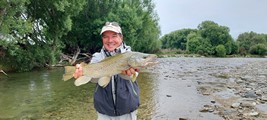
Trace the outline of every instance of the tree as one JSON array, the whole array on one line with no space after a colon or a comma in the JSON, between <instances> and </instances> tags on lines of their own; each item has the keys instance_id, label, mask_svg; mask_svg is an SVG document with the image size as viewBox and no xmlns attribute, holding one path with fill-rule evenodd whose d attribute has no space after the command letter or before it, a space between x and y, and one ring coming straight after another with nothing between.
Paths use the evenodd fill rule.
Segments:
<instances>
[{"instance_id":1,"label":"tree","mask_svg":"<svg viewBox=\"0 0 267 120\"><path fill-rule=\"evenodd\" d=\"M150 0L141 1L141 0L134 1L108 0L89 0L85 8L79 15L74 18L74 25L72 30L68 34L63 37L64 42L67 47L65 47L64 52L71 54L75 51L77 47L81 48L82 52L88 52L93 53L97 51L102 48L100 32L102 27L106 21L115 21L119 23L123 30L124 40L126 44L131 46L133 50L143 52L151 52L156 50L160 48L160 41L158 41L160 30L158 24L158 19L156 13L154 13L154 3Z\"/></svg>"},{"instance_id":2,"label":"tree","mask_svg":"<svg viewBox=\"0 0 267 120\"><path fill-rule=\"evenodd\" d=\"M67 34L71 29L72 25L72 21L71 17L72 17L78 14L83 8L86 2L85 0L74 1L72 0L45 0L47 1L39 0L32 0L28 6L28 12L29 16L36 20L39 20L38 24L40 24L40 26L45 27L43 31L38 28L37 29L38 31L42 31L34 35L36 35L45 34L45 38L41 41L46 43L45 44L50 46L50 58L48 64L53 64L56 62L56 58L59 54L62 47L61 37L65 34ZM37 40L35 41L39 41L38 37Z\"/></svg>"},{"instance_id":3,"label":"tree","mask_svg":"<svg viewBox=\"0 0 267 120\"><path fill-rule=\"evenodd\" d=\"M186 46L187 44L186 48L188 48L186 50L190 53L197 53L198 52L201 45L202 37L195 33L190 33L187 37L187 42Z\"/></svg>"},{"instance_id":4,"label":"tree","mask_svg":"<svg viewBox=\"0 0 267 120\"><path fill-rule=\"evenodd\" d=\"M162 46L163 48L167 48L176 49L186 50L187 42L187 38L190 33L194 33L198 31L194 29L180 29L182 30L177 30L166 35L161 38Z\"/></svg>"},{"instance_id":5,"label":"tree","mask_svg":"<svg viewBox=\"0 0 267 120\"><path fill-rule=\"evenodd\" d=\"M10 68L14 70L23 71L28 71L36 67L40 67L49 66L55 63L58 56L63 45L60 39L62 35L67 33L71 28L71 17L75 15L82 9L82 5L85 4L85 1L59 0L50 0L46 1L36 0L20 0L12 1L6 0L0 2L0 9L1 13L0 24L0 44L1 52L5 52L5 57L1 57L1 62L0 64L4 64Z\"/></svg>"},{"instance_id":6,"label":"tree","mask_svg":"<svg viewBox=\"0 0 267 120\"><path fill-rule=\"evenodd\" d=\"M267 46L264 44L259 44L261 43L251 46L249 52L252 54L262 55L266 55L267 53Z\"/></svg>"},{"instance_id":7,"label":"tree","mask_svg":"<svg viewBox=\"0 0 267 120\"><path fill-rule=\"evenodd\" d=\"M226 50L224 46L225 45L218 45L216 48L216 56L221 57L225 57L226 55Z\"/></svg>"},{"instance_id":8,"label":"tree","mask_svg":"<svg viewBox=\"0 0 267 120\"><path fill-rule=\"evenodd\" d=\"M160 29L158 23L158 17L154 9L154 4L152 0L137 0L133 1L115 0L81 0L77 1L69 0L48 0L44 1L40 0L18 0L12 1L8 0L0 1L0 64L10 65L9 68L13 68L20 71L28 71L36 67L51 66L57 62L62 52L72 54L79 51L93 53L97 51L101 48L101 36L99 35L101 28L106 21L118 21L123 29L124 39L135 51L148 52L154 52L160 49L162 43L158 40L160 33Z\"/></svg>"},{"instance_id":9,"label":"tree","mask_svg":"<svg viewBox=\"0 0 267 120\"><path fill-rule=\"evenodd\" d=\"M229 54L233 53L232 48L232 46L234 42L230 34L229 35L230 30L229 28L225 26L221 26L216 23L212 21L203 21L202 23L198 25L198 28L201 35L204 39L209 41L214 48L219 45L224 45L226 50L227 54Z\"/></svg>"},{"instance_id":10,"label":"tree","mask_svg":"<svg viewBox=\"0 0 267 120\"><path fill-rule=\"evenodd\" d=\"M265 34L258 34L254 32L250 31L252 32L247 32L243 33L238 36L237 41L238 42L240 47L240 52L241 50L243 54L251 53L250 52L250 50L253 45L255 48L255 45L260 44L262 44L267 45L267 41L266 36Z\"/></svg>"}]
</instances>

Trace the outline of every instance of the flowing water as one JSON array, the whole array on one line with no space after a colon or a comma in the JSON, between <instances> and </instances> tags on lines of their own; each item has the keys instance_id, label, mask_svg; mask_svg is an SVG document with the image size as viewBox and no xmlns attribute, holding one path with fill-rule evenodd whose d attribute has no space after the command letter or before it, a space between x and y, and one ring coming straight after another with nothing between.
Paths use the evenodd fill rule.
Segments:
<instances>
[{"instance_id":1,"label":"flowing water","mask_svg":"<svg viewBox=\"0 0 267 120\"><path fill-rule=\"evenodd\" d=\"M57 69L20 73L8 73L9 77L0 74L0 120L34 120L36 119L49 120L53 119L58 120L93 120L98 118L93 106L93 93L95 88L95 84L91 83L77 87L73 83L73 79L65 82L61 80L64 72L63 68L55 68ZM141 105L138 110L138 118L140 119L175 120L181 118L189 118L193 120L204 120L213 119L218 120L222 119L218 115L211 113L202 113L198 111L204 105L210 102L212 98L209 96L204 96L198 93L196 89L197 80L206 75L205 71L201 71L199 76L193 76L191 73L198 71L200 67L209 66L210 69L218 60L220 66L225 66L224 64L235 66L242 64L241 60L232 63L233 60L229 59L214 59L210 60L210 58L160 58L161 64L154 68L143 70L138 78L138 82L140 87L141 97ZM254 61L249 59L248 61Z\"/></svg>"}]
</instances>

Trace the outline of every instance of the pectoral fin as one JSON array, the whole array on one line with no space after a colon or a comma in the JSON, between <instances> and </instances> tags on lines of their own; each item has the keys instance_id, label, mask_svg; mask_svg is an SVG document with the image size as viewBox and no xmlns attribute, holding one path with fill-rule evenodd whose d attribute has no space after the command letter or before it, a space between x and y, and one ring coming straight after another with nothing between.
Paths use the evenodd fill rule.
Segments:
<instances>
[{"instance_id":1,"label":"pectoral fin","mask_svg":"<svg viewBox=\"0 0 267 120\"><path fill-rule=\"evenodd\" d=\"M74 84L77 86L79 86L87 83L93 78L86 76L83 76L79 77L79 78L75 80Z\"/></svg>"},{"instance_id":2,"label":"pectoral fin","mask_svg":"<svg viewBox=\"0 0 267 120\"><path fill-rule=\"evenodd\" d=\"M132 80L130 81L135 82L139 74L140 73L136 72L134 74L130 76L121 74L119 74L120 77L127 80Z\"/></svg>"},{"instance_id":3,"label":"pectoral fin","mask_svg":"<svg viewBox=\"0 0 267 120\"><path fill-rule=\"evenodd\" d=\"M135 82L139 74L140 73L136 72L130 77L132 77L131 81L134 82Z\"/></svg>"},{"instance_id":4,"label":"pectoral fin","mask_svg":"<svg viewBox=\"0 0 267 120\"><path fill-rule=\"evenodd\" d=\"M105 87L109 84L111 77L101 77L98 82L99 85L104 88Z\"/></svg>"}]
</instances>

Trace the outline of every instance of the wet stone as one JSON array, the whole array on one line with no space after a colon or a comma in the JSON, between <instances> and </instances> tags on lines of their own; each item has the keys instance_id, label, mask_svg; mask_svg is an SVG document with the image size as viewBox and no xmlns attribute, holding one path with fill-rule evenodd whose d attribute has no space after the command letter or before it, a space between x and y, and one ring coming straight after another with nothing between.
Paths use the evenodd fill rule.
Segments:
<instances>
[{"instance_id":1,"label":"wet stone","mask_svg":"<svg viewBox=\"0 0 267 120\"><path fill-rule=\"evenodd\" d=\"M214 100L212 100L211 103L216 103L216 101Z\"/></svg>"},{"instance_id":2,"label":"wet stone","mask_svg":"<svg viewBox=\"0 0 267 120\"><path fill-rule=\"evenodd\" d=\"M230 106L233 108L238 108L240 105L240 103L234 103Z\"/></svg>"},{"instance_id":3,"label":"wet stone","mask_svg":"<svg viewBox=\"0 0 267 120\"><path fill-rule=\"evenodd\" d=\"M267 101L267 96L263 96L262 95L261 100L266 101Z\"/></svg>"},{"instance_id":4,"label":"wet stone","mask_svg":"<svg viewBox=\"0 0 267 120\"><path fill-rule=\"evenodd\" d=\"M244 93L244 97L249 98L257 98L258 96L257 97L256 92L252 91L247 91L249 92Z\"/></svg>"},{"instance_id":5,"label":"wet stone","mask_svg":"<svg viewBox=\"0 0 267 120\"><path fill-rule=\"evenodd\" d=\"M244 101L241 103L242 108L243 107L247 107L254 108L256 106L256 102Z\"/></svg>"},{"instance_id":6,"label":"wet stone","mask_svg":"<svg viewBox=\"0 0 267 120\"><path fill-rule=\"evenodd\" d=\"M189 120L186 118L179 118L179 120Z\"/></svg>"},{"instance_id":7,"label":"wet stone","mask_svg":"<svg viewBox=\"0 0 267 120\"><path fill-rule=\"evenodd\" d=\"M170 95L165 95L168 97L173 97Z\"/></svg>"}]
</instances>

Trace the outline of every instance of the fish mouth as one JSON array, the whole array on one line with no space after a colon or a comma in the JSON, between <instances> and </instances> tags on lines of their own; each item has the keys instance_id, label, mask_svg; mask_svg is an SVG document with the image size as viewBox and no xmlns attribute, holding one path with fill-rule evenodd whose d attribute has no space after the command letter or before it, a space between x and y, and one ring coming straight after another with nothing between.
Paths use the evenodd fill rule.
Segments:
<instances>
[{"instance_id":1,"label":"fish mouth","mask_svg":"<svg viewBox=\"0 0 267 120\"><path fill-rule=\"evenodd\" d=\"M151 55L149 56L145 59L144 66L151 66L159 63L160 62L156 61L157 56L155 55Z\"/></svg>"}]
</instances>

